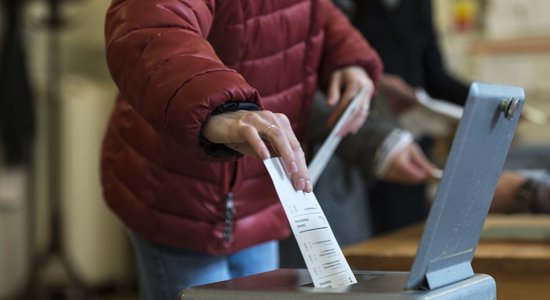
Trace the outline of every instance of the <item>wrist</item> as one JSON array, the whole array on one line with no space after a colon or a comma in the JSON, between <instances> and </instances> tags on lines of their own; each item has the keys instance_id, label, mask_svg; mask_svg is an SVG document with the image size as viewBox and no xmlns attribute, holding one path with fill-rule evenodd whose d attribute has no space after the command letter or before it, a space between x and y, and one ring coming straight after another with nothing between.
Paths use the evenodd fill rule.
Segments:
<instances>
[{"instance_id":1,"label":"wrist","mask_svg":"<svg viewBox=\"0 0 550 300\"><path fill-rule=\"evenodd\" d=\"M381 146L377 150L374 159L374 171L375 177L379 179L383 179L391 164L391 163L397 155L413 142L413 138L411 133L407 131L399 129L394 129L385 139Z\"/></svg>"},{"instance_id":2,"label":"wrist","mask_svg":"<svg viewBox=\"0 0 550 300\"><path fill-rule=\"evenodd\" d=\"M536 183L532 178L528 178L519 186L516 194L515 201L520 211L535 211L534 202L535 197L536 199Z\"/></svg>"},{"instance_id":3,"label":"wrist","mask_svg":"<svg viewBox=\"0 0 550 300\"><path fill-rule=\"evenodd\" d=\"M535 179L531 179L531 187L527 187L531 189L531 202L530 207L532 212L537 213L543 213L550 214L550 181L546 180Z\"/></svg>"},{"instance_id":4,"label":"wrist","mask_svg":"<svg viewBox=\"0 0 550 300\"><path fill-rule=\"evenodd\" d=\"M199 142L202 147L208 155L216 157L226 157L231 158L235 160L243 156L243 154L230 148L222 143L215 143L210 141L202 133L199 137ZM227 102L215 108L210 115L218 115L224 113L240 110L256 111L261 110L260 106L255 103L251 102Z\"/></svg>"}]
</instances>

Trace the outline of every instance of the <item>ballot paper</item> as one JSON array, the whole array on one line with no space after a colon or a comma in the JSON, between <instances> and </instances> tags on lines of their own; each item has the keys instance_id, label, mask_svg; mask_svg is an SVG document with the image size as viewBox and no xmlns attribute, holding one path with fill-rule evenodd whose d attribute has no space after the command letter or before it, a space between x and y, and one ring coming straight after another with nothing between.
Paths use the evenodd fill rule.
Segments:
<instances>
[{"instance_id":1,"label":"ballot paper","mask_svg":"<svg viewBox=\"0 0 550 300\"><path fill-rule=\"evenodd\" d=\"M439 180L441 179L443 174L443 170L442 169L434 168L432 170L431 176L433 179L437 179Z\"/></svg>"},{"instance_id":2,"label":"ballot paper","mask_svg":"<svg viewBox=\"0 0 550 300\"><path fill-rule=\"evenodd\" d=\"M328 288L335 288L344 287L356 283L357 281L338 244L327 220L313 192L309 193L295 190L280 158L276 157L264 160L265 165L270 175L295 237L315 287Z\"/></svg>"},{"instance_id":3,"label":"ballot paper","mask_svg":"<svg viewBox=\"0 0 550 300\"><path fill-rule=\"evenodd\" d=\"M416 97L419 104L428 109L437 113L448 117L456 120L460 120L463 114L463 107L453 103L439 99L431 98L425 90L421 89L416 89Z\"/></svg>"},{"instance_id":4,"label":"ballot paper","mask_svg":"<svg viewBox=\"0 0 550 300\"><path fill-rule=\"evenodd\" d=\"M547 114L541 110L538 109L533 107L526 104L524 104L522 112L522 116L524 120L528 121L534 124L541 125L550 125L550 115Z\"/></svg>"},{"instance_id":5,"label":"ballot paper","mask_svg":"<svg viewBox=\"0 0 550 300\"><path fill-rule=\"evenodd\" d=\"M310 179L314 187L316 183L341 140L343 138L337 134L343 126L351 113L355 108L362 97L369 90L369 85L364 85L358 93L356 94L343 113L325 141L313 159L308 167L310 174Z\"/></svg>"}]
</instances>

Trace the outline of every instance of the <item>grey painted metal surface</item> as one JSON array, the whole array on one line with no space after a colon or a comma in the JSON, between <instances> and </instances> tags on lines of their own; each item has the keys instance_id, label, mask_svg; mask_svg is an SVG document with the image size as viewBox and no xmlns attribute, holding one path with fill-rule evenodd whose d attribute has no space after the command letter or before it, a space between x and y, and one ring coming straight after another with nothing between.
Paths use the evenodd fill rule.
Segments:
<instances>
[{"instance_id":1,"label":"grey painted metal surface","mask_svg":"<svg viewBox=\"0 0 550 300\"><path fill-rule=\"evenodd\" d=\"M335 289L319 288L314 288L307 269L281 269L273 271L231 280L187 289L180 293L178 299L183 300L271 300L276 299L293 300L326 299L371 300L403 300L408 299L413 300L448 300L463 299L474 300L478 299L489 300L496 299L496 288L495 281L488 275L478 274L466 280L431 291L411 290L404 290L408 272L393 272L359 271L355 273L358 283L344 288Z\"/></svg>"},{"instance_id":2,"label":"grey painted metal surface","mask_svg":"<svg viewBox=\"0 0 550 300\"><path fill-rule=\"evenodd\" d=\"M447 160L443 176L430 212L407 284L407 288L419 288L433 289L474 276L471 263L492 198L515 132L524 100L524 89L514 87L479 83L471 84L469 96Z\"/></svg>"}]
</instances>

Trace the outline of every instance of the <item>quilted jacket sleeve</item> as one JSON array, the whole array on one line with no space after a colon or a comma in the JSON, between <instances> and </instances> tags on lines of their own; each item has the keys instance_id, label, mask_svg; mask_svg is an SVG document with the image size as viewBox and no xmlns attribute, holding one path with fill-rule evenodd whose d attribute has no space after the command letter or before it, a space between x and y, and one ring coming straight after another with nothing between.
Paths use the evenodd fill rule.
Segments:
<instances>
[{"instance_id":1,"label":"quilted jacket sleeve","mask_svg":"<svg viewBox=\"0 0 550 300\"><path fill-rule=\"evenodd\" d=\"M215 108L228 101L258 101L258 92L247 84L241 75L223 64L206 38L211 27L215 6L215 0L114 0L110 6L106 17L105 30L107 61L110 72L122 95L143 118L148 121L155 130L172 138L186 148L204 157L204 150L200 147L199 138L202 123Z\"/></svg>"},{"instance_id":2,"label":"quilted jacket sleeve","mask_svg":"<svg viewBox=\"0 0 550 300\"><path fill-rule=\"evenodd\" d=\"M325 40L320 78L322 87L326 87L332 73L339 68L352 65L356 65L363 66L376 86L382 76L383 68L381 60L375 51L362 36L360 32L353 27L346 16L337 8L333 5L331 1L326 1L326 21L324 26Z\"/></svg>"}]
</instances>

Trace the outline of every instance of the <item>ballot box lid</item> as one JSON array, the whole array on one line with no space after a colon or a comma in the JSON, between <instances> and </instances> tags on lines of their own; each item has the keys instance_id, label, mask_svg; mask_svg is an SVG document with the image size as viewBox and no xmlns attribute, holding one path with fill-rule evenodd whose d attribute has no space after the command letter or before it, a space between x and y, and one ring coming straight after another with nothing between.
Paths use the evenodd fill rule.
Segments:
<instances>
[{"instance_id":1,"label":"ballot box lid","mask_svg":"<svg viewBox=\"0 0 550 300\"><path fill-rule=\"evenodd\" d=\"M458 126L437 192L428 217L406 285L408 289L422 288L433 289L474 276L471 263L491 201L515 132L524 100L524 89L515 87L474 82L471 86L463 115Z\"/></svg>"},{"instance_id":2,"label":"ballot box lid","mask_svg":"<svg viewBox=\"0 0 550 300\"><path fill-rule=\"evenodd\" d=\"M358 284L337 288L314 288L311 278L307 269L278 269L272 271L205 285L188 288L180 292L177 299L182 300L279 300L321 300L325 299L368 300L436 300L466 299L487 300L496 300L496 285L494 279L488 275L482 274L476 274L472 277L446 286L438 289L426 291L420 290L405 290L404 286L407 279L407 272L370 271L354 271Z\"/></svg>"}]
</instances>

